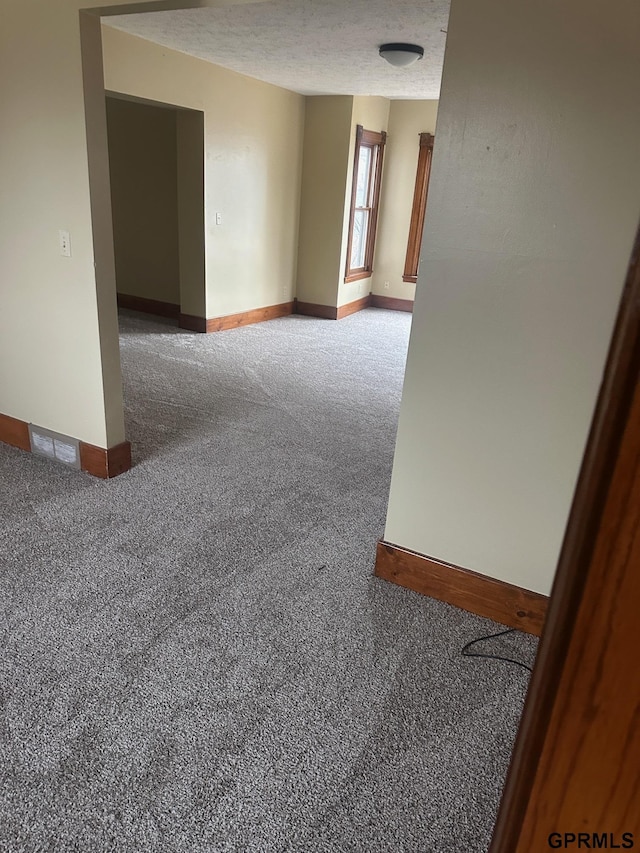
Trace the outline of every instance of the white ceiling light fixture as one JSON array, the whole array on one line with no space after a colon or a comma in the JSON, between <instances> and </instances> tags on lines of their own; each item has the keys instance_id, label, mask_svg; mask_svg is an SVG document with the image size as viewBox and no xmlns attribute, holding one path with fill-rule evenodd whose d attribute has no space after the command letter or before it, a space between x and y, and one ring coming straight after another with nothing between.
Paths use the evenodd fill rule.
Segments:
<instances>
[{"instance_id":1,"label":"white ceiling light fixture","mask_svg":"<svg viewBox=\"0 0 640 853\"><path fill-rule=\"evenodd\" d=\"M390 65L397 67L407 67L423 57L424 53L423 47L416 45L404 43L388 43L380 46L379 53Z\"/></svg>"}]
</instances>

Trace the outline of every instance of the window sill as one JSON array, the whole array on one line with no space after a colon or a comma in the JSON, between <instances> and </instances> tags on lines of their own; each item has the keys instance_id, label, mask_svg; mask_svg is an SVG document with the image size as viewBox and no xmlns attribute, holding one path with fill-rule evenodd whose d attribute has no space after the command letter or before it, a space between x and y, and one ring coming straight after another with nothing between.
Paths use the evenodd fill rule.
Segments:
<instances>
[{"instance_id":1,"label":"window sill","mask_svg":"<svg viewBox=\"0 0 640 853\"><path fill-rule=\"evenodd\" d=\"M346 283L371 277L373 272L372 270L361 270L363 271L352 272L345 276L344 281Z\"/></svg>"}]
</instances>

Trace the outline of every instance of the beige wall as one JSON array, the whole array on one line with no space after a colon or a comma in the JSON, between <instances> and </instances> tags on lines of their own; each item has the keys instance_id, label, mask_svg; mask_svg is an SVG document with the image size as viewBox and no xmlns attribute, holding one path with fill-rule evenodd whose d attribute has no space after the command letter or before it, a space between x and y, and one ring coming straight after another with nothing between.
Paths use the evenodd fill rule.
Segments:
<instances>
[{"instance_id":1,"label":"beige wall","mask_svg":"<svg viewBox=\"0 0 640 853\"><path fill-rule=\"evenodd\" d=\"M338 305L343 305L366 296L371 290L371 278L362 279L346 283L344 279L345 273L352 188L353 164L355 152L356 134L357 125L362 125L364 129L376 132L387 131L389 118L390 102L387 98L368 96L355 96L353 100L348 157L349 168L347 174L342 216L342 238L340 258L340 271L338 295ZM381 187L384 188L386 180L386 162L383 158L383 171Z\"/></svg>"},{"instance_id":2,"label":"beige wall","mask_svg":"<svg viewBox=\"0 0 640 853\"><path fill-rule=\"evenodd\" d=\"M613 0L604 17L596 0L541 0L536 4L488 0L481 5L453 0L440 105L422 264L418 284L385 536L392 543L543 593L550 589L640 211L640 171L638 167L639 111L629 107L640 102L639 4Z\"/></svg>"},{"instance_id":3,"label":"beige wall","mask_svg":"<svg viewBox=\"0 0 640 853\"><path fill-rule=\"evenodd\" d=\"M177 123L178 216L180 303L182 313L198 317L206 317L205 256L205 232L204 185L205 163L204 134L204 115L202 111L186 110L177 110Z\"/></svg>"},{"instance_id":4,"label":"beige wall","mask_svg":"<svg viewBox=\"0 0 640 853\"><path fill-rule=\"evenodd\" d=\"M350 96L315 96L306 98L306 104L298 260L297 297L300 301L337 307L340 277L344 275L340 262L342 249L345 190L351 162L349 158L349 145L354 99Z\"/></svg>"},{"instance_id":5,"label":"beige wall","mask_svg":"<svg viewBox=\"0 0 640 853\"><path fill-rule=\"evenodd\" d=\"M178 231L177 110L152 106L109 97L107 101L107 119L117 291L122 293L180 305Z\"/></svg>"},{"instance_id":6,"label":"beige wall","mask_svg":"<svg viewBox=\"0 0 640 853\"><path fill-rule=\"evenodd\" d=\"M86 31L94 59L86 68L91 128L85 120L78 8L97 4L64 0L23 3L18 0L3 0L0 27L0 100L4 132L0 149L0 297L0 412L65 433L102 447L119 443L124 438L112 253L108 236L94 247L92 229L92 206L96 224L110 221L105 145L102 150L97 139L104 125L104 98L90 100L101 87L100 46L97 18ZM72 256L66 259L59 254L58 230L70 232ZM89 194L89 169L103 174L92 200ZM89 163L87 144L88 130L93 158Z\"/></svg>"},{"instance_id":7,"label":"beige wall","mask_svg":"<svg viewBox=\"0 0 640 853\"><path fill-rule=\"evenodd\" d=\"M393 100L390 104L387 141L385 155L385 177L382 190L374 269L371 284L372 293L400 299L413 299L415 294L415 284L402 281L411 216L419 150L419 134L423 132L435 134L438 100Z\"/></svg>"},{"instance_id":8,"label":"beige wall","mask_svg":"<svg viewBox=\"0 0 640 853\"><path fill-rule=\"evenodd\" d=\"M356 129L359 123L368 130L387 131L390 101L382 97L348 96L313 96L306 99L303 176L302 184L297 296L300 301L336 307L358 299L370 292L371 278L348 283L344 282L348 235Z\"/></svg>"},{"instance_id":9,"label":"beige wall","mask_svg":"<svg viewBox=\"0 0 640 853\"><path fill-rule=\"evenodd\" d=\"M304 113L304 97L103 26L105 84L109 90L204 112L205 152L205 185L206 317L214 317L290 301L295 290ZM221 216L221 225L215 224L218 212Z\"/></svg>"}]
</instances>

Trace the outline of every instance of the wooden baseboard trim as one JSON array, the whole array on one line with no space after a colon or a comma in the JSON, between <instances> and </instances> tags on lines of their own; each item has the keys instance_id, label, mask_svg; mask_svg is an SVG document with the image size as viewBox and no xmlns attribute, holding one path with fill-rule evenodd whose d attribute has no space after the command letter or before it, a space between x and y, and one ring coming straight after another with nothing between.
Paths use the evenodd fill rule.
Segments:
<instances>
[{"instance_id":1,"label":"wooden baseboard trim","mask_svg":"<svg viewBox=\"0 0 640 853\"><path fill-rule=\"evenodd\" d=\"M103 479L108 479L118 476L131 468L131 447L130 442L126 441L116 446L107 449L94 446L80 441L80 450L81 468L88 473Z\"/></svg>"},{"instance_id":2,"label":"wooden baseboard trim","mask_svg":"<svg viewBox=\"0 0 640 853\"><path fill-rule=\"evenodd\" d=\"M179 324L180 328L199 333L212 333L241 327L290 315L295 312L295 299L293 301L214 318L205 318L179 313Z\"/></svg>"},{"instance_id":3,"label":"wooden baseboard trim","mask_svg":"<svg viewBox=\"0 0 640 853\"><path fill-rule=\"evenodd\" d=\"M207 322L206 318L180 313L178 318L179 322L179 327L186 330L201 333L207 333Z\"/></svg>"},{"instance_id":4,"label":"wooden baseboard trim","mask_svg":"<svg viewBox=\"0 0 640 853\"><path fill-rule=\"evenodd\" d=\"M0 441L7 444L21 449L26 451L30 451L31 447L28 424L21 420L6 415L0 414Z\"/></svg>"},{"instance_id":5,"label":"wooden baseboard trim","mask_svg":"<svg viewBox=\"0 0 640 853\"><path fill-rule=\"evenodd\" d=\"M370 306L370 295L368 295L359 299L338 307L337 312L337 319L342 319L350 315L366 308Z\"/></svg>"},{"instance_id":6,"label":"wooden baseboard trim","mask_svg":"<svg viewBox=\"0 0 640 853\"><path fill-rule=\"evenodd\" d=\"M338 320L369 307L370 303L370 296L368 295L362 298L338 307L304 302L294 299L293 313L308 316L318 317L323 319Z\"/></svg>"},{"instance_id":7,"label":"wooden baseboard trim","mask_svg":"<svg viewBox=\"0 0 640 853\"><path fill-rule=\"evenodd\" d=\"M505 625L537 636L541 634L547 609L548 597L493 578L409 551L381 540L377 547L375 575L383 579Z\"/></svg>"},{"instance_id":8,"label":"wooden baseboard trim","mask_svg":"<svg viewBox=\"0 0 640 853\"><path fill-rule=\"evenodd\" d=\"M304 302L294 299L294 307L293 312L300 315L309 316L325 319L337 320L337 308L334 306L329 306L318 304Z\"/></svg>"},{"instance_id":9,"label":"wooden baseboard trim","mask_svg":"<svg viewBox=\"0 0 640 853\"><path fill-rule=\"evenodd\" d=\"M206 319L206 332L215 332L227 330L291 315L294 310L294 301L284 303L215 318Z\"/></svg>"},{"instance_id":10,"label":"wooden baseboard trim","mask_svg":"<svg viewBox=\"0 0 640 853\"><path fill-rule=\"evenodd\" d=\"M117 303L119 307L131 310L139 311L160 316L174 318L178 318L180 314L180 306L176 304L153 299L144 298L121 293L117 293Z\"/></svg>"},{"instance_id":11,"label":"wooden baseboard trim","mask_svg":"<svg viewBox=\"0 0 640 853\"><path fill-rule=\"evenodd\" d=\"M371 307L381 308L391 310L402 311L412 313L414 304L413 300L404 299L384 296L385 295L371 294L371 299L370 303Z\"/></svg>"},{"instance_id":12,"label":"wooden baseboard trim","mask_svg":"<svg viewBox=\"0 0 640 853\"><path fill-rule=\"evenodd\" d=\"M105 479L115 477L131 468L131 446L128 441L108 449L97 447L80 441L80 455L81 469L93 475ZM0 442L31 452L31 444L29 434L29 426L27 422L6 415L0 414Z\"/></svg>"}]
</instances>

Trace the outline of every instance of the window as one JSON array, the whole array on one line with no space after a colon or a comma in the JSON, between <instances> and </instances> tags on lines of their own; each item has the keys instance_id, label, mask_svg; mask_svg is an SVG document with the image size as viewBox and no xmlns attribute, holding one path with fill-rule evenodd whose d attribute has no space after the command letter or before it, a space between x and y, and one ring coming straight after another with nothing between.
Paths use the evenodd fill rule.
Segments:
<instances>
[{"instance_id":1,"label":"window","mask_svg":"<svg viewBox=\"0 0 640 853\"><path fill-rule=\"evenodd\" d=\"M356 140L354 164L345 281L352 281L370 276L372 272L381 178L384 146L387 133L368 131L358 124L356 132Z\"/></svg>"},{"instance_id":2,"label":"window","mask_svg":"<svg viewBox=\"0 0 640 853\"><path fill-rule=\"evenodd\" d=\"M434 139L434 135L427 133L420 133L420 145L412 211L403 281L416 283L417 278L423 231Z\"/></svg>"}]
</instances>

